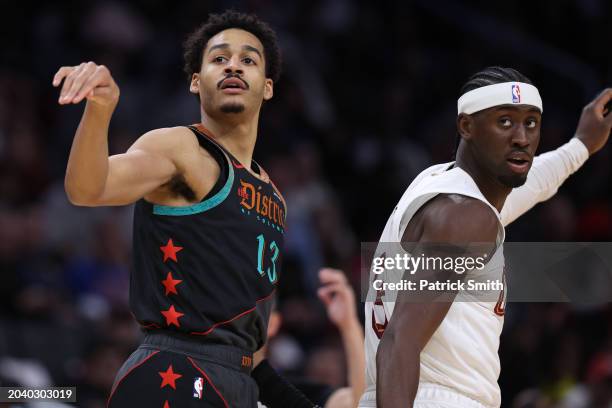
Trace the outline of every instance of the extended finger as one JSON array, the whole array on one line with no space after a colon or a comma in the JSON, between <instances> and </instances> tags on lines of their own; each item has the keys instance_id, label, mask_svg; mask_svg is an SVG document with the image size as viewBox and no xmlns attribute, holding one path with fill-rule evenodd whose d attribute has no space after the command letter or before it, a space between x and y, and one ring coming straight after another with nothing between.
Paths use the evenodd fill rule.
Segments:
<instances>
[{"instance_id":1,"label":"extended finger","mask_svg":"<svg viewBox=\"0 0 612 408\"><path fill-rule=\"evenodd\" d=\"M72 99L73 103L78 103L84 98L89 96L93 96L95 88L100 85L103 79L103 74L100 70L96 70L94 74L89 76L81 86L80 90L76 94Z\"/></svg>"},{"instance_id":2,"label":"extended finger","mask_svg":"<svg viewBox=\"0 0 612 408\"><path fill-rule=\"evenodd\" d=\"M84 67L84 62L78 66L74 67L64 80L62 88L60 93L59 102L62 103L67 103L68 101L67 97L68 93L72 86L72 84L77 76L78 76L80 72Z\"/></svg>"},{"instance_id":3,"label":"extended finger","mask_svg":"<svg viewBox=\"0 0 612 408\"><path fill-rule=\"evenodd\" d=\"M53 78L52 83L53 87L57 87L65 77L69 75L75 68L76 67L65 66L61 66Z\"/></svg>"},{"instance_id":4,"label":"extended finger","mask_svg":"<svg viewBox=\"0 0 612 408\"><path fill-rule=\"evenodd\" d=\"M67 92L67 97L69 102L74 102L74 98L83 85L92 75L95 71L95 67L93 63L87 63L83 68L76 77L72 83L72 85L68 93Z\"/></svg>"}]
</instances>

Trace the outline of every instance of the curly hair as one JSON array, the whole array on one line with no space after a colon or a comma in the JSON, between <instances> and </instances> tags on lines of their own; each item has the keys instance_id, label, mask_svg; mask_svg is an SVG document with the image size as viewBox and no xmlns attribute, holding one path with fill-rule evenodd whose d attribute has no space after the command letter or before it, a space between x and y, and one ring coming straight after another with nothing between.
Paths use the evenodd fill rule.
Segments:
<instances>
[{"instance_id":1,"label":"curly hair","mask_svg":"<svg viewBox=\"0 0 612 408\"><path fill-rule=\"evenodd\" d=\"M267 23L261 20L256 15L242 13L232 10L228 10L220 14L210 14L207 22L202 25L189 35L184 44L184 70L190 81L193 74L199 72L201 68L204 50L209 40L218 33L227 29L235 28L244 30L252 34L259 39L264 48L264 56L266 71L266 77L271 79L275 82L279 79L281 70L281 55L280 50L275 32L271 28Z\"/></svg>"}]
</instances>

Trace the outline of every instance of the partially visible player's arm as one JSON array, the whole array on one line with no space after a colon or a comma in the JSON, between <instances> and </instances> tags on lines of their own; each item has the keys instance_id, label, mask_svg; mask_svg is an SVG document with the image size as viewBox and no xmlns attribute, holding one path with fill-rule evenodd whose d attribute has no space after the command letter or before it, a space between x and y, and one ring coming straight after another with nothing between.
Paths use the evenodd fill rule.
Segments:
<instances>
[{"instance_id":1,"label":"partially visible player's arm","mask_svg":"<svg viewBox=\"0 0 612 408\"><path fill-rule=\"evenodd\" d=\"M507 198L500 214L504 226L511 223L538 203L547 200L553 196L564 181L585 163L589 155L587 148L578 138L574 137L567 143L555 150L538 155L534 160L526 181L523 186L513 189Z\"/></svg>"},{"instance_id":2,"label":"partially visible player's arm","mask_svg":"<svg viewBox=\"0 0 612 408\"><path fill-rule=\"evenodd\" d=\"M419 303L408 297L413 295L407 291L401 291L398 295L393 314L379 344L376 360L377 383L376 389L377 408L397 408L411 407L415 399L420 377L420 354L445 317L454 299L454 294L448 294L442 299L438 293L425 291L419 294ZM415 215L408 225L402 239L402 243L417 242L417 253L427 256L446 256L442 253L433 253L426 243L447 243L451 246L466 249L453 256L483 256L470 253L466 248L471 243L486 243L487 251L492 253L495 246L499 223L492 210L480 201L462 196L457 201L456 196L438 196ZM444 282L448 278L457 279L453 272L438 271L427 276L425 271L417 270L414 275L417 280L426 275L430 282L437 280Z\"/></svg>"},{"instance_id":3,"label":"partially visible player's arm","mask_svg":"<svg viewBox=\"0 0 612 408\"><path fill-rule=\"evenodd\" d=\"M553 151L547 152L536 157L530 170L526 183L522 186L513 190L507 198L501 212L502 224L508 225L535 205L552 197L564 181L584 164L589 156L600 150L607 143L612 125L612 115L608 115L605 106L612 98L612 89L606 89L596 98L584 108L576 132L576 136L567 143Z\"/></svg>"},{"instance_id":4,"label":"partially visible player's arm","mask_svg":"<svg viewBox=\"0 0 612 408\"><path fill-rule=\"evenodd\" d=\"M323 286L318 289L318 296L325 305L329 318L340 331L345 353L348 370L348 387L335 390L326 403L324 408L356 407L365 388L365 362L364 337L362 325L357 316L354 292L344 273L340 270L329 268L324 268L319 271L319 279Z\"/></svg>"},{"instance_id":5,"label":"partially visible player's arm","mask_svg":"<svg viewBox=\"0 0 612 408\"><path fill-rule=\"evenodd\" d=\"M169 142L173 140L164 134L170 130L149 132L140 139L124 154L108 157L108 131L111 118L119 98L119 88L106 67L89 62L76 66L60 68L53 79L53 86L57 87L63 83L58 102L63 105L80 103L84 99L88 100L74 138L67 166L65 180L65 189L70 200L74 204L91 206L128 204L138 199L170 179L177 170L175 163L171 160Z\"/></svg>"}]
</instances>

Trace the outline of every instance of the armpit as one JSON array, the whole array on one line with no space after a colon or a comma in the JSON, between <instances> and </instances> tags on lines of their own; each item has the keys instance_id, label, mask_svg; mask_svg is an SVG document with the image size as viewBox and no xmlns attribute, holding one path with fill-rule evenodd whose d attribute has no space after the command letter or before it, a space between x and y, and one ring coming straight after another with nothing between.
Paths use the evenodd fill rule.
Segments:
<instances>
[{"instance_id":1,"label":"armpit","mask_svg":"<svg viewBox=\"0 0 612 408\"><path fill-rule=\"evenodd\" d=\"M188 202L193 202L197 199L194 191L188 184L185 178L182 174L172 176L172 179L165 185L172 194L176 197L181 197L185 198Z\"/></svg>"}]
</instances>

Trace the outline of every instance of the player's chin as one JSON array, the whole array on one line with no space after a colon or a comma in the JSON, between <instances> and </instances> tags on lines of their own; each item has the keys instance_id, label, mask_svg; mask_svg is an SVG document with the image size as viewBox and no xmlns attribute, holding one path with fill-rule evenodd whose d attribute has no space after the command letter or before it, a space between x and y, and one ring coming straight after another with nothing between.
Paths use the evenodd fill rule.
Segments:
<instances>
[{"instance_id":1,"label":"player's chin","mask_svg":"<svg viewBox=\"0 0 612 408\"><path fill-rule=\"evenodd\" d=\"M507 187L514 188L524 185L527 179L527 173L522 174L508 174L499 176L498 179L501 183Z\"/></svg>"},{"instance_id":2,"label":"player's chin","mask_svg":"<svg viewBox=\"0 0 612 408\"><path fill-rule=\"evenodd\" d=\"M244 104L240 102L232 102L229 101L224 103L220 106L220 111L224 113L233 114L238 114L244 112L245 108Z\"/></svg>"}]
</instances>

